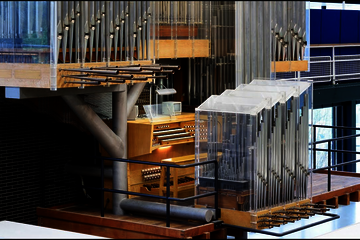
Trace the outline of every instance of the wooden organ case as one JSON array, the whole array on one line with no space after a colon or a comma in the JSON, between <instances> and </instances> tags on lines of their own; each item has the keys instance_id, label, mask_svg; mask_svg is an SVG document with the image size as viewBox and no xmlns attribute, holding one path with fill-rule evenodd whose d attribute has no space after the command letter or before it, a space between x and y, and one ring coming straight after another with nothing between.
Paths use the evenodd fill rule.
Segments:
<instances>
[{"instance_id":1,"label":"wooden organ case","mask_svg":"<svg viewBox=\"0 0 360 240\"><path fill-rule=\"evenodd\" d=\"M151 122L147 119L138 119L134 121L128 121L128 159L161 163L188 164L194 161L194 155L195 147L194 143L195 137L195 117L194 113L183 113L174 119L170 120ZM161 194L160 182L166 184L166 179L160 177L164 175L164 168L154 166L152 165L128 163L128 191L140 192L157 195ZM182 197L190 196L194 195L194 167L178 169L172 168L171 173L170 185L174 185L174 175L176 175L178 192L176 188L176 192L175 196ZM173 186L170 194L173 196Z\"/></svg>"}]
</instances>

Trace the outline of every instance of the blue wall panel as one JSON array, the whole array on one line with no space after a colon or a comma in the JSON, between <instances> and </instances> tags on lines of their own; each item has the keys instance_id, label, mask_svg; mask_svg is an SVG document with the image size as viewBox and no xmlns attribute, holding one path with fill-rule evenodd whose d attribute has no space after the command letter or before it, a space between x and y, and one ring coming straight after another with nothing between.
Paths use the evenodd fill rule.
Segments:
<instances>
[{"instance_id":1,"label":"blue wall panel","mask_svg":"<svg viewBox=\"0 0 360 240\"><path fill-rule=\"evenodd\" d=\"M358 41L359 27L359 11L349 10L341 10L340 34L340 43L357 43ZM355 48L340 48L340 55L358 54L358 49L357 47Z\"/></svg>"},{"instance_id":2,"label":"blue wall panel","mask_svg":"<svg viewBox=\"0 0 360 240\"><path fill-rule=\"evenodd\" d=\"M310 44L320 44L321 42L321 29L322 21L321 17L322 13L321 9L311 9L310 12ZM321 54L321 50L320 49L312 48L310 50L310 56L318 56Z\"/></svg>"},{"instance_id":3,"label":"blue wall panel","mask_svg":"<svg viewBox=\"0 0 360 240\"><path fill-rule=\"evenodd\" d=\"M322 44L331 43L339 43L340 41L340 28L341 14L341 10L328 10L322 9L322 17L321 38L321 42Z\"/></svg>"},{"instance_id":4,"label":"blue wall panel","mask_svg":"<svg viewBox=\"0 0 360 240\"><path fill-rule=\"evenodd\" d=\"M310 44L326 44L349 43L360 43L360 11L350 10L342 10L320 9L310 9ZM335 54L339 55L339 54L343 55L360 54L360 47L353 47L349 48L336 48ZM331 56L333 51L329 48L319 49L311 48L310 53L311 56Z\"/></svg>"},{"instance_id":5,"label":"blue wall panel","mask_svg":"<svg viewBox=\"0 0 360 240\"><path fill-rule=\"evenodd\" d=\"M323 44L327 44L340 43L340 22L341 10L330 10L322 9L322 17L321 38L321 43ZM321 52L322 55L331 55L332 51L331 49L322 49Z\"/></svg>"}]
</instances>

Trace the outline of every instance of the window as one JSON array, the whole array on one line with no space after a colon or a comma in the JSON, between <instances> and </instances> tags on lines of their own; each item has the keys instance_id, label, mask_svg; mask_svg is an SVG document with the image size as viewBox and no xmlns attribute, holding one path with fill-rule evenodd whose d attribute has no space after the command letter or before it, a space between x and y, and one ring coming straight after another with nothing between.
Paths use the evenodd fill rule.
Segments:
<instances>
[{"instance_id":1,"label":"window","mask_svg":"<svg viewBox=\"0 0 360 240\"><path fill-rule=\"evenodd\" d=\"M356 104L356 128L360 128L360 115L359 117L360 111L360 104ZM360 152L360 137L356 137L356 152ZM360 162L357 162L356 165L356 172L359 173L360 173ZM360 154L357 154L356 157L356 159L360 159ZM360 130L358 130L357 129L356 134L360 134Z\"/></svg>"},{"instance_id":2,"label":"window","mask_svg":"<svg viewBox=\"0 0 360 240\"><path fill-rule=\"evenodd\" d=\"M323 108L315 109L313 111L313 119L314 125L319 125L332 126L333 124L333 110L332 106L327 108ZM331 128L326 128L316 127L316 137L315 141L318 141L333 138L333 132ZM325 151L316 151L316 168L319 168L327 166L328 153ZM327 149L328 147L327 143L323 143L321 144L316 144L315 148L320 149Z\"/></svg>"}]
</instances>

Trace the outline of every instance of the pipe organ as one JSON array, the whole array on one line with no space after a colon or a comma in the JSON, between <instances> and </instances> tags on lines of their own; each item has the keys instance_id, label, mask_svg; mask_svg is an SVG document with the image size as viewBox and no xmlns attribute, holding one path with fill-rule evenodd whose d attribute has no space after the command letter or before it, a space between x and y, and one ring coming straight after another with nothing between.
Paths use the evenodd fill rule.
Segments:
<instances>
[{"instance_id":1,"label":"pipe organ","mask_svg":"<svg viewBox=\"0 0 360 240\"><path fill-rule=\"evenodd\" d=\"M309 210L311 194L311 158L309 148L310 130L309 125L311 121L312 85L311 81L269 80L254 80L247 84L240 85L234 90L226 90L220 95L213 95L209 98L195 110L196 133L195 138L195 156L196 162L216 159L218 163L218 176L220 183L219 205L221 209L221 218L226 222L232 222L236 225L254 228L267 228L278 225L278 220L284 222L284 218L302 218L301 214L308 216L314 215L311 208ZM200 194L214 190L214 165L209 164L196 167L195 175L196 192ZM197 199L198 206L214 206L214 199L210 197ZM198 128L200 124L206 124L208 134L206 139L200 138ZM245 216L250 222L231 220L231 215ZM293 213L292 209L297 209L298 213ZM273 214L273 218L265 217ZM281 214L278 218L274 216Z\"/></svg>"},{"instance_id":2,"label":"pipe organ","mask_svg":"<svg viewBox=\"0 0 360 240\"><path fill-rule=\"evenodd\" d=\"M218 160L218 170L212 165L202 165L178 174L181 178L171 177L172 190L178 185L198 194L214 191L215 172L219 178L219 206L221 210L221 218L225 223L253 228L268 228L314 215L327 209L311 203L311 155L309 149L312 115L312 82L302 80L256 80L262 77L273 77L272 73L307 70L309 36L307 26L307 7L304 1L290 2L188 1L0 1L0 86L35 88L48 88L54 92L59 88L82 88L89 86L108 86L116 84L132 84L167 80L180 66L168 64L155 64L160 58L167 59L188 58L187 74L179 85L182 91L180 99L190 106L199 105L195 110L195 122L193 113L182 113L176 120L149 122L145 119L127 122L128 140L127 157L131 159L158 162L172 158L173 164L192 160L193 151L196 162ZM164 182L161 174L164 169L128 164L128 190L161 195ZM196 207L215 207L214 196L196 199ZM282 14L275 15L275 10Z\"/></svg>"},{"instance_id":3,"label":"pipe organ","mask_svg":"<svg viewBox=\"0 0 360 240\"><path fill-rule=\"evenodd\" d=\"M155 82L156 78L167 79L169 74L173 73L174 68L169 69L164 67L159 70L152 68L155 63L155 59L163 58L192 57L207 57L209 53L209 36L203 33L210 29L209 21L204 21L209 11L209 3L188 1L184 2L128 1L0 1L0 84L5 86L47 88L55 92L59 88L77 87L81 89L87 86L106 86L122 83ZM134 69L121 69L121 74L113 74L108 71L102 73L94 72L95 68L107 68L132 67L140 65L148 65L146 70L134 72ZM162 40L170 40L170 45ZM203 16L203 9L207 10ZM88 71L74 71L80 69ZM30 78L32 81L23 81Z\"/></svg>"}]
</instances>

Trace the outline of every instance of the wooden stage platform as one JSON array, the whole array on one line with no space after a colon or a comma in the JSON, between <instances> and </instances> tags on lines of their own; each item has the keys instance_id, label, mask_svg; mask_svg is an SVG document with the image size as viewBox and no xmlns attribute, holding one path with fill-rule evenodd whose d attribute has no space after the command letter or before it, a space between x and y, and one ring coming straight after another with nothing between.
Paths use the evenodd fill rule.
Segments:
<instances>
[{"instance_id":1,"label":"wooden stage platform","mask_svg":"<svg viewBox=\"0 0 360 240\"><path fill-rule=\"evenodd\" d=\"M99 236L111 238L124 239L193 239L226 239L226 231L223 229L215 229L215 223L200 223L188 221L170 220L170 227L166 227L166 223L165 219L144 217L131 215L120 216L105 212L104 217L100 217L100 209L85 205L83 206L69 206L49 208L37 208L38 220L38 225L46 227Z\"/></svg>"},{"instance_id":2,"label":"wooden stage platform","mask_svg":"<svg viewBox=\"0 0 360 240\"><path fill-rule=\"evenodd\" d=\"M312 203L322 203L330 205L334 205L338 208L338 204L345 205L349 205L351 200L352 201L356 202L360 201L360 173L354 173L338 171L331 171L331 189L332 190L328 191L328 178L327 171L317 173L313 173L312 186Z\"/></svg>"},{"instance_id":3,"label":"wooden stage platform","mask_svg":"<svg viewBox=\"0 0 360 240\"><path fill-rule=\"evenodd\" d=\"M187 221L171 220L169 229L167 228L165 219L144 217L132 215L121 216L113 215L110 211L106 212L104 217L100 217L100 208L93 208L85 205L83 206L68 206L49 208L37 208L38 220L38 225L41 226L110 238L135 239L166 239L170 238L187 239L211 239L226 239L229 234L225 228L216 228L214 223L203 223L191 221ZM327 172L319 173L313 173L312 182L312 202L332 205L337 208L339 204L344 205L349 205L351 201L360 201L360 174L336 171L332 171L331 182L331 191L327 192L328 182Z\"/></svg>"}]
</instances>

